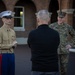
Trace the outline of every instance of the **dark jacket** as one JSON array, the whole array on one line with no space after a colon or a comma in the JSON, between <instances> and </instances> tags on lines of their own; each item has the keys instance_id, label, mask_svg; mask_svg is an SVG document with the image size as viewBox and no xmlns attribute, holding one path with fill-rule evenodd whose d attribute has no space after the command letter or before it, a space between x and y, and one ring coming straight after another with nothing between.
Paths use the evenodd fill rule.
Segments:
<instances>
[{"instance_id":1,"label":"dark jacket","mask_svg":"<svg viewBox=\"0 0 75 75\"><path fill-rule=\"evenodd\" d=\"M54 72L58 71L58 60L57 49L60 41L58 32L50 28L49 27L48 25L44 24L39 26L38 27L38 28L30 32L28 38L28 44L31 49L31 55L32 67L32 71L36 71L47 72Z\"/></svg>"}]
</instances>

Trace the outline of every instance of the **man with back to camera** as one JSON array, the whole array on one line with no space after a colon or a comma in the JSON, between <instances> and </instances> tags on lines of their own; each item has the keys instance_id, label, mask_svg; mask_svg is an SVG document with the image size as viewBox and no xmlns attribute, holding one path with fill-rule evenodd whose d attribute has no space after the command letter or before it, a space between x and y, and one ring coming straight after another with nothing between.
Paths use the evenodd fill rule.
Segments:
<instances>
[{"instance_id":1,"label":"man with back to camera","mask_svg":"<svg viewBox=\"0 0 75 75\"><path fill-rule=\"evenodd\" d=\"M60 38L60 44L58 49L59 59L60 63L60 67L61 75L66 75L67 67L68 60L69 50L67 50L74 46L75 42L74 39L75 41L75 32L73 28L71 27L73 26L68 25L70 24L65 23L66 12L60 11L58 11L57 22L55 22L49 25L49 27L59 32ZM72 38L69 38L70 37Z\"/></svg>"},{"instance_id":2,"label":"man with back to camera","mask_svg":"<svg viewBox=\"0 0 75 75\"><path fill-rule=\"evenodd\" d=\"M58 32L50 28L49 28L48 24L50 20L51 14L52 13L50 13L46 10L40 10L40 11L36 13L36 15L38 27L30 32L28 38L28 46L30 47L31 51L31 55L32 67L32 71L31 75L59 75L59 71L58 58L57 49L60 42L60 40Z\"/></svg>"},{"instance_id":3,"label":"man with back to camera","mask_svg":"<svg viewBox=\"0 0 75 75\"><path fill-rule=\"evenodd\" d=\"M1 74L0 75L15 75L15 61L14 48L15 48L17 44L15 31L14 30L10 28L12 23L12 20L14 16L14 12L7 10L8 11L4 11L0 13L0 18L2 19L3 25L0 29L0 62L3 62L0 64L1 68Z\"/></svg>"}]
</instances>

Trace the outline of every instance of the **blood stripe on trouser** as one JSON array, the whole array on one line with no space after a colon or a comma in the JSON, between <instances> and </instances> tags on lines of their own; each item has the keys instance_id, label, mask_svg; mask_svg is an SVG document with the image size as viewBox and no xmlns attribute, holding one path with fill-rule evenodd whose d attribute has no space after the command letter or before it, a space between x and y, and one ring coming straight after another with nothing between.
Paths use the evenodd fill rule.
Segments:
<instances>
[{"instance_id":1,"label":"blood stripe on trouser","mask_svg":"<svg viewBox=\"0 0 75 75\"><path fill-rule=\"evenodd\" d=\"M0 75L2 75L2 55L0 53Z\"/></svg>"}]
</instances>

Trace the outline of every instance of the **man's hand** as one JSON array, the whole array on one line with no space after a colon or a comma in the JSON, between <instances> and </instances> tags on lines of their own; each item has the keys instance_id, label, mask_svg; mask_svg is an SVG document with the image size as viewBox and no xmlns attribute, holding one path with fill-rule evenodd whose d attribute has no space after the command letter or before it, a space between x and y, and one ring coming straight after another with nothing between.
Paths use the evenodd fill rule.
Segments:
<instances>
[{"instance_id":1,"label":"man's hand","mask_svg":"<svg viewBox=\"0 0 75 75\"><path fill-rule=\"evenodd\" d=\"M66 48L68 51L71 47L72 46L68 44L67 46L66 44Z\"/></svg>"},{"instance_id":2,"label":"man's hand","mask_svg":"<svg viewBox=\"0 0 75 75\"><path fill-rule=\"evenodd\" d=\"M17 44L17 41L13 41L12 47L13 49L16 48Z\"/></svg>"}]
</instances>

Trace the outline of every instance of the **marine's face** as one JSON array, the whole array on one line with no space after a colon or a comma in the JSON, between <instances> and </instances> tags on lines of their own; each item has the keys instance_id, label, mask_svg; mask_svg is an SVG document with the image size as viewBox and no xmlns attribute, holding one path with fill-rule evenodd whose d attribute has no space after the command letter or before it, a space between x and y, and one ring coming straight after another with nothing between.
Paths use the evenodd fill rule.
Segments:
<instances>
[{"instance_id":1,"label":"marine's face","mask_svg":"<svg viewBox=\"0 0 75 75\"><path fill-rule=\"evenodd\" d=\"M64 17L62 18L58 17L58 22L60 23L64 23L65 19Z\"/></svg>"},{"instance_id":2,"label":"marine's face","mask_svg":"<svg viewBox=\"0 0 75 75\"><path fill-rule=\"evenodd\" d=\"M11 25L12 21L12 18L2 18L3 23L7 25Z\"/></svg>"}]
</instances>

